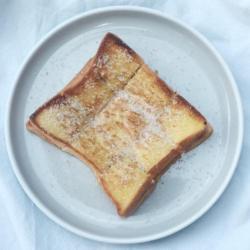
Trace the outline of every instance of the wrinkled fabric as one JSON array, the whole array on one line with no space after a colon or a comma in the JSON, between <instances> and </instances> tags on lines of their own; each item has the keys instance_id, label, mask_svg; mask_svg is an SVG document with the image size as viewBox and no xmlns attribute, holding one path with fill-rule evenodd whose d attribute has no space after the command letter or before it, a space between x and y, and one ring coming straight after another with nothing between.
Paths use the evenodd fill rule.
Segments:
<instances>
[{"instance_id":1,"label":"wrinkled fabric","mask_svg":"<svg viewBox=\"0 0 250 250\"><path fill-rule=\"evenodd\" d=\"M250 159L249 149L250 145L250 134L247 130L250 126L249 116L250 112L250 27L250 1L244 0L212 0L208 1L192 0L157 0L153 1L147 0L95 0L69 0L65 1L59 0L38 0L34 1L20 0L0 0L0 135L0 249L5 250L17 249L24 250L37 249L56 250L77 249L81 250L102 249L134 249L195 250L238 249L245 250L250 249L250 169L249 165ZM200 219L187 228L167 238L148 243L136 245L115 245L100 243L76 236L57 225L45 216L26 196L13 173L7 154L4 138L4 115L6 108L6 102L16 75L21 64L31 49L43 36L57 25L75 15L94 8L113 5L126 5L137 5L157 9L169 15L177 18L196 29L206 37L218 50L228 64L235 78L241 94L245 113L245 132L243 149L237 169L230 184L218 202Z\"/></svg>"}]
</instances>

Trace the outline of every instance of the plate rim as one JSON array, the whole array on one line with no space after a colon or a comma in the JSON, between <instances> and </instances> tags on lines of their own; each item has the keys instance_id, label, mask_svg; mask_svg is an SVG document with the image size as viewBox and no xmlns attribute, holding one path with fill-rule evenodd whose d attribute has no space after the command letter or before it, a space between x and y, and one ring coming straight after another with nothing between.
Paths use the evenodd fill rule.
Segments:
<instances>
[{"instance_id":1,"label":"plate rim","mask_svg":"<svg viewBox=\"0 0 250 250\"><path fill-rule=\"evenodd\" d=\"M102 242L113 243L126 244L141 243L156 240L173 234L185 228L197 220L209 210L222 195L232 178L237 166L241 152L244 132L244 120L242 103L239 91L233 76L226 63L219 53L205 37L193 28L189 26L177 19L157 10L136 6L113 6L94 9L74 16L58 25L50 31L36 44L20 66L19 70L14 82L11 87L8 99L5 117L5 139L8 156L16 178L26 194L35 205L46 215L53 221L71 232L83 237ZM159 233L155 233L148 236L142 236L131 238L121 238L102 236L78 228L65 221L55 213L50 210L35 194L26 182L18 166L18 162L16 161L11 142L11 131L10 127L11 113L10 111L14 101L14 95L20 79L26 68L28 63L40 48L45 43L58 32L62 30L66 26L92 15L110 12L110 14L117 11L134 12L138 12L146 14L150 14L159 17L176 24L193 35L200 40L219 62L223 69L229 81L234 93L239 119L238 125L239 127L237 142L235 148L235 154L229 170L222 183L212 198L196 213L189 218L173 228L165 230Z\"/></svg>"}]
</instances>

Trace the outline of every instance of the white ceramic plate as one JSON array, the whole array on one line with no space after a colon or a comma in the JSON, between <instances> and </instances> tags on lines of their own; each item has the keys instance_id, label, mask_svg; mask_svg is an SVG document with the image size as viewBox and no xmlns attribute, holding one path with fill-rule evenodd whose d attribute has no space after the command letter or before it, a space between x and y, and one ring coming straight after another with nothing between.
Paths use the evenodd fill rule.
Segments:
<instances>
[{"instance_id":1,"label":"white ceramic plate","mask_svg":"<svg viewBox=\"0 0 250 250\"><path fill-rule=\"evenodd\" d=\"M23 188L35 204L53 220L74 233L96 240L117 243L130 243L150 241L172 234L192 223L209 209L221 195L231 178L236 166L241 149L243 130L242 108L238 91L232 76L222 59L207 41L200 34L176 20L154 11L142 8L122 7L114 7L93 11L73 18L48 34L33 51L21 68L10 98L6 127L6 138L8 150L15 174ZM214 132L211 138L177 162L161 179L156 189L135 214L127 219L119 218L110 200L102 190L91 171L80 161L26 131L25 122L30 114L65 85L81 68L95 52L102 37L109 31L115 33L139 53L152 68L158 70L161 77L202 112L214 127Z\"/></svg>"}]
</instances>

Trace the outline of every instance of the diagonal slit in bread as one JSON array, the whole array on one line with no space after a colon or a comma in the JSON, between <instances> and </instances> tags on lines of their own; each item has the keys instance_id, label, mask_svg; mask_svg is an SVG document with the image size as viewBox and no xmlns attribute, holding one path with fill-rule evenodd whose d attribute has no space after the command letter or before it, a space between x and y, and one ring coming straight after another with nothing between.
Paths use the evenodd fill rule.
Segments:
<instances>
[{"instance_id":1,"label":"diagonal slit in bread","mask_svg":"<svg viewBox=\"0 0 250 250\"><path fill-rule=\"evenodd\" d=\"M92 168L105 191L116 205L119 215L124 216L131 214L154 188L158 179L168 168L175 161L185 152L198 145L212 133L212 128L201 114L183 98L169 88L144 62L134 51L113 34L108 33L104 38L96 54L67 86L63 90L33 113L27 123L27 128L51 143L79 158Z\"/></svg>"}]
</instances>

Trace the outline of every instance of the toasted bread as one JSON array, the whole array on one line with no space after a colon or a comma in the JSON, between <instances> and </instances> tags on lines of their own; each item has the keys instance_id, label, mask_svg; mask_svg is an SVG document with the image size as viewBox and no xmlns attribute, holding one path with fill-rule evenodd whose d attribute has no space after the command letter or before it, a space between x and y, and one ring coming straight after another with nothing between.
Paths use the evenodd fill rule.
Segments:
<instances>
[{"instance_id":1,"label":"toasted bread","mask_svg":"<svg viewBox=\"0 0 250 250\"><path fill-rule=\"evenodd\" d=\"M176 93L151 70L138 55L115 35L108 33L104 38L96 54L70 83L58 94L35 111L30 117L27 123L27 128L51 143L79 158L92 168L103 188L116 205L119 215L124 216L131 214L154 188L158 179L168 168L175 161L185 152L196 146L208 137L212 132L212 128L201 114L182 97Z\"/></svg>"}]
</instances>

